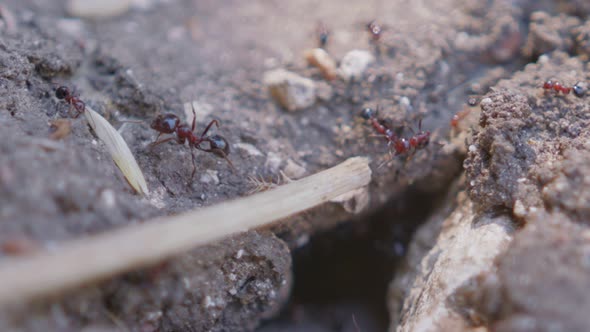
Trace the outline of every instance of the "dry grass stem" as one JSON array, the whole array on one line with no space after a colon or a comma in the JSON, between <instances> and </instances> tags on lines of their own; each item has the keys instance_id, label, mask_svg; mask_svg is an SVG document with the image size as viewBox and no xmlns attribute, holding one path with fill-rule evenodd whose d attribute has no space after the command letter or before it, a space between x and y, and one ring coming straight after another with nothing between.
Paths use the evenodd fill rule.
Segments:
<instances>
[{"instance_id":1,"label":"dry grass stem","mask_svg":"<svg viewBox=\"0 0 590 332\"><path fill-rule=\"evenodd\" d=\"M144 223L125 227L98 235L85 237L65 243L51 252L44 252L18 258L8 258L0 263L0 304L29 300L46 295L54 294L67 289L110 277L116 274L159 262L172 256L225 237L267 224L319 205L343 194L367 185L372 177L367 158L356 157L348 160L334 167L311 176L286 184L265 192L175 216L158 218Z\"/></svg>"}]
</instances>

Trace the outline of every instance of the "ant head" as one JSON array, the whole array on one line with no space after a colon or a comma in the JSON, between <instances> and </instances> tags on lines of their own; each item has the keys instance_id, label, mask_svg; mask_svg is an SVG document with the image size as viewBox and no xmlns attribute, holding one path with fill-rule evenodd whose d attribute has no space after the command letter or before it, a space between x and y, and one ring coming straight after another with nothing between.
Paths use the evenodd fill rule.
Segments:
<instances>
[{"instance_id":1,"label":"ant head","mask_svg":"<svg viewBox=\"0 0 590 332\"><path fill-rule=\"evenodd\" d=\"M56 98L61 99L63 99L67 97L70 93L69 89L65 86L59 86L55 91Z\"/></svg>"},{"instance_id":2,"label":"ant head","mask_svg":"<svg viewBox=\"0 0 590 332\"><path fill-rule=\"evenodd\" d=\"M160 114L153 120L151 124L151 128L159 132L169 134L173 133L179 125L180 121L178 117L174 114L170 113Z\"/></svg>"},{"instance_id":3,"label":"ant head","mask_svg":"<svg viewBox=\"0 0 590 332\"><path fill-rule=\"evenodd\" d=\"M229 144L225 138L219 135L213 135L208 138L208 141L210 145L210 149L212 153L221 158L226 158L226 157L230 152L230 148Z\"/></svg>"},{"instance_id":4,"label":"ant head","mask_svg":"<svg viewBox=\"0 0 590 332\"><path fill-rule=\"evenodd\" d=\"M372 118L377 115L377 111L372 109L372 108L367 107L362 110L361 114L360 114L362 118L368 120Z\"/></svg>"}]
</instances>

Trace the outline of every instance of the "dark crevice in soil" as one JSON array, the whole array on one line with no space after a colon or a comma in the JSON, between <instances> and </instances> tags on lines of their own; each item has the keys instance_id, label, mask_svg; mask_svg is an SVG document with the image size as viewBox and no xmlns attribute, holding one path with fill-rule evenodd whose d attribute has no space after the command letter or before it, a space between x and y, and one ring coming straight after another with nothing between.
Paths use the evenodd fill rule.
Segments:
<instances>
[{"instance_id":1,"label":"dark crevice in soil","mask_svg":"<svg viewBox=\"0 0 590 332\"><path fill-rule=\"evenodd\" d=\"M280 316L264 324L258 331L357 331L355 323L361 331L386 331L388 324L388 314L384 297L397 266L403 257L414 232L427 218L435 208L440 196L436 194L425 194L416 190L411 191L392 200L382 209L355 222L345 223L332 230L318 234L312 237L307 245L293 251L294 273L294 284L290 301L285 307Z\"/></svg>"}]
</instances>

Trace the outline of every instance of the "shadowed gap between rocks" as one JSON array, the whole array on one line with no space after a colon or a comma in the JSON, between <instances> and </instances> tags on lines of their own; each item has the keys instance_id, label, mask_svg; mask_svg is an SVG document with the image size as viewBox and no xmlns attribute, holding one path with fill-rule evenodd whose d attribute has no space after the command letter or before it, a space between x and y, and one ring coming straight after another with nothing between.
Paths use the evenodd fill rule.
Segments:
<instances>
[{"instance_id":1,"label":"shadowed gap between rocks","mask_svg":"<svg viewBox=\"0 0 590 332\"><path fill-rule=\"evenodd\" d=\"M265 323L257 330L262 332L273 331L385 331L389 323L385 294L398 264L406 253L407 246L414 232L432 213L440 200L441 194L427 194L414 189L406 194L392 200L382 209L365 217L361 220L342 224L335 229L313 236L306 245L293 251L294 284L290 300L278 317Z\"/></svg>"}]
</instances>

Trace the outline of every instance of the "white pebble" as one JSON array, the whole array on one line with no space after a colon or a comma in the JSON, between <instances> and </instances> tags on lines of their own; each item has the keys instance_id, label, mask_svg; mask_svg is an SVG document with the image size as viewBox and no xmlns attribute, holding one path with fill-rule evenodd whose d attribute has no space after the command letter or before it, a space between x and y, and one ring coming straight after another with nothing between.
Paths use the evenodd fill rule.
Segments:
<instances>
[{"instance_id":1,"label":"white pebble","mask_svg":"<svg viewBox=\"0 0 590 332\"><path fill-rule=\"evenodd\" d=\"M484 105L489 104L493 103L492 102L492 99L488 97L489 98L485 98L481 100L480 104Z\"/></svg>"},{"instance_id":2,"label":"white pebble","mask_svg":"<svg viewBox=\"0 0 590 332\"><path fill-rule=\"evenodd\" d=\"M342 60L340 66L338 70L340 77L347 81L354 79L360 79L365 71L368 67L374 60L373 55L369 51L361 50L352 50L345 55Z\"/></svg>"},{"instance_id":3,"label":"white pebble","mask_svg":"<svg viewBox=\"0 0 590 332\"><path fill-rule=\"evenodd\" d=\"M240 259L243 255L244 254L244 250L243 249L239 249L237 253L236 254L236 259Z\"/></svg>"},{"instance_id":4,"label":"white pebble","mask_svg":"<svg viewBox=\"0 0 590 332\"><path fill-rule=\"evenodd\" d=\"M201 175L200 180L201 183L218 185L220 181L218 175L218 171L208 169Z\"/></svg>"},{"instance_id":5,"label":"white pebble","mask_svg":"<svg viewBox=\"0 0 590 332\"><path fill-rule=\"evenodd\" d=\"M278 171L282 162L282 158L278 154L273 152L269 152L267 156L267 158L265 162L265 168L269 169L272 173L278 173Z\"/></svg>"},{"instance_id":6,"label":"white pebble","mask_svg":"<svg viewBox=\"0 0 590 332\"><path fill-rule=\"evenodd\" d=\"M244 143L235 143L234 146L235 148L240 149L245 151L251 156L263 156L263 153L254 146L252 144Z\"/></svg>"}]
</instances>

